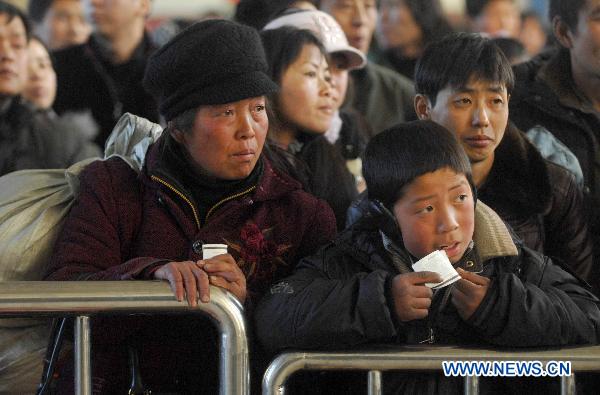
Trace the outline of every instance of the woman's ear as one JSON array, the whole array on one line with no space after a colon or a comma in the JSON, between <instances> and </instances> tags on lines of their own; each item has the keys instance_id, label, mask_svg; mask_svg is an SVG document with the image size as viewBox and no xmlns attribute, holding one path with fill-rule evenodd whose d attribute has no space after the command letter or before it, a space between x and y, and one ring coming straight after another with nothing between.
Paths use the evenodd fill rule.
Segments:
<instances>
[{"instance_id":1,"label":"woman's ear","mask_svg":"<svg viewBox=\"0 0 600 395\"><path fill-rule=\"evenodd\" d=\"M416 94L414 100L414 106L417 117L421 120L430 120L430 114L431 108L429 100L425 95L421 94Z\"/></svg>"},{"instance_id":2,"label":"woman's ear","mask_svg":"<svg viewBox=\"0 0 600 395\"><path fill-rule=\"evenodd\" d=\"M178 129L177 129L173 127L168 127L169 132L170 134L173 138L176 141L180 144L184 144L184 133Z\"/></svg>"},{"instance_id":3,"label":"woman's ear","mask_svg":"<svg viewBox=\"0 0 600 395\"><path fill-rule=\"evenodd\" d=\"M569 27L559 16L555 16L552 21L552 27L554 35L559 42L563 47L568 49L572 48L572 33Z\"/></svg>"}]
</instances>

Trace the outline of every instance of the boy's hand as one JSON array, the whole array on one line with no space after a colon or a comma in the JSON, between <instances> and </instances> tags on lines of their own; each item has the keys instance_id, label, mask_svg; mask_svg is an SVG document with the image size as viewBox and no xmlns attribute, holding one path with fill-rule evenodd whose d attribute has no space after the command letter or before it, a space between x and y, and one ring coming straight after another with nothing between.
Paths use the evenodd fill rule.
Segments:
<instances>
[{"instance_id":1,"label":"boy's hand","mask_svg":"<svg viewBox=\"0 0 600 395\"><path fill-rule=\"evenodd\" d=\"M489 278L458 268L457 270L462 278L454 284L452 291L452 302L463 320L468 320L478 307L486 294L489 287L490 282Z\"/></svg>"},{"instance_id":2,"label":"boy's hand","mask_svg":"<svg viewBox=\"0 0 600 395\"><path fill-rule=\"evenodd\" d=\"M426 283L436 283L442 281L438 273L426 271L416 272L396 275L392 281L392 295L394 299L395 311L400 321L404 322L424 318L428 315L428 310L431 304L432 290L424 285Z\"/></svg>"}]
</instances>

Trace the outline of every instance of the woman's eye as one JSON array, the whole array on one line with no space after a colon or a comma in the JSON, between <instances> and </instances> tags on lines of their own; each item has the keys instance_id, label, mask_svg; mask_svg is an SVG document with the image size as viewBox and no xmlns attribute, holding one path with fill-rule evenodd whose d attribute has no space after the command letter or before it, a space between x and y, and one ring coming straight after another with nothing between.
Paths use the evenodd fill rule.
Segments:
<instances>
[{"instance_id":1,"label":"woman's eye","mask_svg":"<svg viewBox=\"0 0 600 395\"><path fill-rule=\"evenodd\" d=\"M317 73L314 71L307 71L309 72L305 72L305 75L309 77L313 78L317 76Z\"/></svg>"},{"instance_id":2,"label":"woman's eye","mask_svg":"<svg viewBox=\"0 0 600 395\"><path fill-rule=\"evenodd\" d=\"M265 105L258 105L256 106L255 107L255 112L261 112L265 110L266 109Z\"/></svg>"},{"instance_id":3,"label":"woman's eye","mask_svg":"<svg viewBox=\"0 0 600 395\"><path fill-rule=\"evenodd\" d=\"M433 211L433 206L429 205L430 206L427 206L419 210L418 213L428 213Z\"/></svg>"}]
</instances>

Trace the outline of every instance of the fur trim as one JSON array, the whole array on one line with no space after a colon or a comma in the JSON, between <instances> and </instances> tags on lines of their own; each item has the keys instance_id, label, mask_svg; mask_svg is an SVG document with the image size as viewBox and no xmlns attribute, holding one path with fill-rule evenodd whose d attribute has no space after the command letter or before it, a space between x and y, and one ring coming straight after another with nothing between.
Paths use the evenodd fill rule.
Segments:
<instances>
[{"instance_id":1,"label":"fur trim","mask_svg":"<svg viewBox=\"0 0 600 395\"><path fill-rule=\"evenodd\" d=\"M551 203L551 186L546 162L537 149L525 136L521 131L509 123L502 141L496 150L493 166L487 181L479 190L481 200L492 202L498 202L493 206L498 208L504 206L510 207L510 211L529 215L534 214L541 214L547 211Z\"/></svg>"}]
</instances>

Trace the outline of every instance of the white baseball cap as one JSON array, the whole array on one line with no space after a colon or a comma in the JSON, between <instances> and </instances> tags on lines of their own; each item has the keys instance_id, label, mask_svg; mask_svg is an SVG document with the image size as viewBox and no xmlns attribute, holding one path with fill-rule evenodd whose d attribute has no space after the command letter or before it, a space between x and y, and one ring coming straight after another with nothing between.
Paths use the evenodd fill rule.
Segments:
<instances>
[{"instance_id":1,"label":"white baseball cap","mask_svg":"<svg viewBox=\"0 0 600 395\"><path fill-rule=\"evenodd\" d=\"M341 54L345 56L348 62L348 70L358 69L364 67L367 61L365 55L359 50L349 45L348 41L342 29L335 19L327 13L317 10L303 10L285 14L269 22L262 30L276 29L285 26L291 26L312 31L321 41L329 54Z\"/></svg>"}]
</instances>

